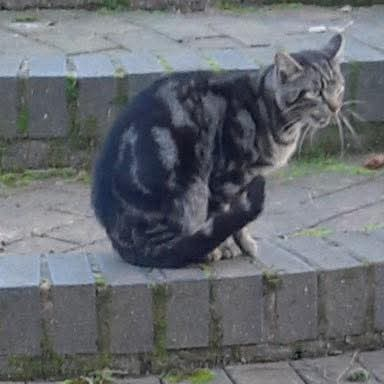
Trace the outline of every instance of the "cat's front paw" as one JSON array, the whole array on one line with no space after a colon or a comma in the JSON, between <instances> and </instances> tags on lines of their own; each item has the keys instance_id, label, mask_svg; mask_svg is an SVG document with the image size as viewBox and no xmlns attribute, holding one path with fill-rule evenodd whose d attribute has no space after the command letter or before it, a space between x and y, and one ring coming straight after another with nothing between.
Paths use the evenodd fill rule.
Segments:
<instances>
[{"instance_id":1,"label":"cat's front paw","mask_svg":"<svg viewBox=\"0 0 384 384\"><path fill-rule=\"evenodd\" d=\"M207 261L210 262L215 262L220 260L223 258L223 254L222 250L218 247L212 251L207 255Z\"/></svg>"},{"instance_id":2,"label":"cat's front paw","mask_svg":"<svg viewBox=\"0 0 384 384\"><path fill-rule=\"evenodd\" d=\"M258 246L257 241L252 237L247 228L243 228L235 234L234 235L234 239L239 248L247 255L253 258L257 258Z\"/></svg>"}]
</instances>

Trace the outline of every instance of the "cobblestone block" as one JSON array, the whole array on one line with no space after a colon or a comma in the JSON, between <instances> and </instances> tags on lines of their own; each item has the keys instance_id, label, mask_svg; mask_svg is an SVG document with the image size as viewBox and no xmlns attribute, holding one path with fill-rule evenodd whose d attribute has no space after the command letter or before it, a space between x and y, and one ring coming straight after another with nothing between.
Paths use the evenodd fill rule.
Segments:
<instances>
[{"instance_id":1,"label":"cobblestone block","mask_svg":"<svg viewBox=\"0 0 384 384\"><path fill-rule=\"evenodd\" d=\"M2 57L0 69L0 98L2 101L0 104L0 138L10 139L18 136L17 125L17 120L18 116L17 107L18 90L17 85L17 74L22 61L20 57Z\"/></svg>"},{"instance_id":2,"label":"cobblestone block","mask_svg":"<svg viewBox=\"0 0 384 384\"><path fill-rule=\"evenodd\" d=\"M222 261L213 265L211 271L211 303L212 307L211 344L221 343L223 345L250 344L260 342L262 335L263 301L262 282L262 276L260 270L246 260L240 259L231 261Z\"/></svg>"},{"instance_id":3,"label":"cobblestone block","mask_svg":"<svg viewBox=\"0 0 384 384\"><path fill-rule=\"evenodd\" d=\"M384 352L382 349L381 351L367 352L361 353L359 357L359 360L365 368L369 370L376 378L382 382L384 381Z\"/></svg>"},{"instance_id":4,"label":"cobblestone block","mask_svg":"<svg viewBox=\"0 0 384 384\"><path fill-rule=\"evenodd\" d=\"M375 289L374 300L374 325L376 329L383 331L384 329L384 263L375 267L374 278L374 285Z\"/></svg>"},{"instance_id":5,"label":"cobblestone block","mask_svg":"<svg viewBox=\"0 0 384 384\"><path fill-rule=\"evenodd\" d=\"M153 340L154 336L153 329L152 296L150 284L152 282L143 274L143 269L131 265L125 262L114 254L100 254L97 258L101 268L101 273L105 278L111 290L111 295L109 305L109 311L110 352L118 354L131 353L149 352L153 350Z\"/></svg>"},{"instance_id":6,"label":"cobblestone block","mask_svg":"<svg viewBox=\"0 0 384 384\"><path fill-rule=\"evenodd\" d=\"M356 105L356 110L362 117L368 121L384 121L384 111L382 107L381 99L384 94L384 61L379 61L375 62L367 62L355 64L356 68L356 75L358 83L355 98L364 102Z\"/></svg>"},{"instance_id":7,"label":"cobblestone block","mask_svg":"<svg viewBox=\"0 0 384 384\"><path fill-rule=\"evenodd\" d=\"M60 56L36 57L28 61L29 77L26 81L26 93L28 112L27 120L24 123L27 136L31 138L47 138L64 137L67 135L69 123L66 99L66 60L64 55Z\"/></svg>"},{"instance_id":8,"label":"cobblestone block","mask_svg":"<svg viewBox=\"0 0 384 384\"><path fill-rule=\"evenodd\" d=\"M94 139L103 137L110 128L113 122L117 112L116 100L117 92L117 86L115 74L115 69L110 60L107 56L100 54L75 55L72 59L75 66L75 71L77 78L78 94L76 94L77 118L80 125L78 134L80 138L89 139Z\"/></svg>"},{"instance_id":9,"label":"cobblestone block","mask_svg":"<svg viewBox=\"0 0 384 384\"><path fill-rule=\"evenodd\" d=\"M241 51L232 49L214 49L210 50L205 50L203 54L206 59L211 62L215 65L217 65L217 69L234 71L241 70L257 70L258 66L249 56L245 56Z\"/></svg>"},{"instance_id":10,"label":"cobblestone block","mask_svg":"<svg viewBox=\"0 0 384 384\"><path fill-rule=\"evenodd\" d=\"M124 54L114 55L114 59L118 61L126 74L127 74L127 86L128 90L127 92L128 100L130 100L137 94L163 75L165 71L163 66L159 62L156 56L146 53L128 53Z\"/></svg>"},{"instance_id":11,"label":"cobblestone block","mask_svg":"<svg viewBox=\"0 0 384 384\"><path fill-rule=\"evenodd\" d=\"M160 384L160 380L157 378L153 376L149 376L151 377L145 377L134 379L128 379L128 381L124 380L124 383L127 384ZM119 384L119 382L116 383Z\"/></svg>"},{"instance_id":12,"label":"cobblestone block","mask_svg":"<svg viewBox=\"0 0 384 384\"><path fill-rule=\"evenodd\" d=\"M382 228L376 230L371 233L371 237L372 237L380 241L380 242L384 242L384 229Z\"/></svg>"},{"instance_id":13,"label":"cobblestone block","mask_svg":"<svg viewBox=\"0 0 384 384\"><path fill-rule=\"evenodd\" d=\"M263 280L265 295L265 321L264 336L266 340L284 343L316 338L318 321L317 314L317 278L314 269L295 256L284 250L267 242L261 242L258 251L257 259L261 264L263 271Z\"/></svg>"},{"instance_id":14,"label":"cobblestone block","mask_svg":"<svg viewBox=\"0 0 384 384\"><path fill-rule=\"evenodd\" d=\"M209 323L210 319L209 300L209 288L208 279L200 269L194 268L186 268L177 270L163 270L168 289L167 312L167 347L171 349L177 349L199 347L207 347L209 342Z\"/></svg>"},{"instance_id":15,"label":"cobblestone block","mask_svg":"<svg viewBox=\"0 0 384 384\"><path fill-rule=\"evenodd\" d=\"M369 313L369 296L368 269L351 256L345 248L336 246L326 243L323 239L306 237L297 237L281 242L283 246L298 254L305 261L316 268L319 272L319 322L320 332L328 337L342 337L346 335L360 334L365 332Z\"/></svg>"},{"instance_id":16,"label":"cobblestone block","mask_svg":"<svg viewBox=\"0 0 384 384\"><path fill-rule=\"evenodd\" d=\"M353 355L348 353L340 356L329 357L314 359L305 359L296 361L292 363L294 368L306 383L312 384L345 383L349 383L357 380L348 380L348 374L352 372L356 369L360 369L362 368L357 361L353 361ZM371 377L370 381L362 380L360 381L374 384L378 383Z\"/></svg>"},{"instance_id":17,"label":"cobblestone block","mask_svg":"<svg viewBox=\"0 0 384 384\"><path fill-rule=\"evenodd\" d=\"M338 233L329 237L329 241L330 240L340 245L351 252L357 259L363 262L368 263L380 263L384 262L384 258L383 245L380 241L373 236L362 232L345 232L343 233Z\"/></svg>"},{"instance_id":18,"label":"cobblestone block","mask_svg":"<svg viewBox=\"0 0 384 384\"><path fill-rule=\"evenodd\" d=\"M21 355L34 356L40 354L40 343L42 335L41 328L39 283L40 285L40 264L39 257L31 255L25 256L8 255L0 257L0 355Z\"/></svg>"},{"instance_id":19,"label":"cobblestone block","mask_svg":"<svg viewBox=\"0 0 384 384\"><path fill-rule=\"evenodd\" d=\"M283 382L293 384L304 384L304 383L291 367L287 363L284 362L280 363L252 364L249 365L228 367L225 369L235 384L279 384Z\"/></svg>"},{"instance_id":20,"label":"cobblestone block","mask_svg":"<svg viewBox=\"0 0 384 384\"><path fill-rule=\"evenodd\" d=\"M62 354L97 353L96 342L97 334L95 292L94 281L90 267L84 254L72 254L68 255L52 254L48 256L48 263L52 284L52 295L51 297L53 306L52 315L52 320L49 325L52 329L53 341L53 346L55 351Z\"/></svg>"},{"instance_id":21,"label":"cobblestone block","mask_svg":"<svg viewBox=\"0 0 384 384\"><path fill-rule=\"evenodd\" d=\"M172 51L156 52L160 62L163 66L165 71L169 71L184 72L202 70L212 70L212 68L206 60L200 55L196 51L188 49L180 49L176 51Z\"/></svg>"}]
</instances>

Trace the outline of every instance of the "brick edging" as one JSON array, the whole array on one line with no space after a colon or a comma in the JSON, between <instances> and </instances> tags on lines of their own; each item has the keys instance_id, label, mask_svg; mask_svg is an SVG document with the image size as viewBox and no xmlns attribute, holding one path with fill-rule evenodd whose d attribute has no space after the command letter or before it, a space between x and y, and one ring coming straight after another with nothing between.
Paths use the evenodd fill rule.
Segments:
<instances>
[{"instance_id":1,"label":"brick edging","mask_svg":"<svg viewBox=\"0 0 384 384\"><path fill-rule=\"evenodd\" d=\"M251 362L316 355L354 348L375 348L383 345L384 317L384 255L380 253L384 242L384 231L368 236L364 234L340 235L326 239L310 238L296 238L280 241L276 244L265 242L260 243L259 260L255 265L245 258L220 262L203 268L193 267L177 270L146 270L126 264L115 255L55 254L44 256L30 255L26 256L8 255L0 257L0 363L2 378L22 379L60 377L72 373L81 373L103 366L123 367L132 374L157 373L171 367L240 362Z\"/></svg>"},{"instance_id":2,"label":"brick edging","mask_svg":"<svg viewBox=\"0 0 384 384\"><path fill-rule=\"evenodd\" d=\"M1 125L0 144L0 169L7 170L68 166L86 166L91 163L95 150L114 120L121 107L142 89L158 78L172 72L203 70L235 72L257 70L261 67L246 51L240 49L207 51L203 54L196 50L164 53L161 57L150 53L123 53L112 58L104 54L98 53L69 56L60 55L22 59L15 57L5 57L1 59L0 74L0 95L2 102L0 106ZM384 94L384 82L380 81L384 66L384 57L376 53L369 62L355 61L352 56L342 67L347 80L347 99L362 99L366 102L353 107L363 118L375 124L363 127L362 136L370 144L378 145L375 123L380 124L384 121L384 111L380 103L380 95ZM336 130L323 146L329 150L331 146L338 152L338 136Z\"/></svg>"}]
</instances>

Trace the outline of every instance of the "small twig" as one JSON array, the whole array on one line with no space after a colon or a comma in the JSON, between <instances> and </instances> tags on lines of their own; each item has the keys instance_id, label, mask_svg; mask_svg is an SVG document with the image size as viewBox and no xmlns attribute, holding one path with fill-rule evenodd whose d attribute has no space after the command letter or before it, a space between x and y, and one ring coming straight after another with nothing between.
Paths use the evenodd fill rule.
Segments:
<instances>
[{"instance_id":1,"label":"small twig","mask_svg":"<svg viewBox=\"0 0 384 384\"><path fill-rule=\"evenodd\" d=\"M351 360L348 365L338 377L336 383L336 384L340 384L341 382L341 381L348 371L352 368L355 363L359 353L359 351L355 351L355 352L353 355Z\"/></svg>"}]
</instances>

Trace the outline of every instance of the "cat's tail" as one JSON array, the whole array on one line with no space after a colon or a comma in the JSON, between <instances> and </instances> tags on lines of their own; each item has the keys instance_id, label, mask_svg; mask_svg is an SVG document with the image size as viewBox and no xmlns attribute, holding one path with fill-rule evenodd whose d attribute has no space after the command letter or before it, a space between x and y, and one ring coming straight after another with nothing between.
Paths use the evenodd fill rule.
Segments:
<instances>
[{"instance_id":1,"label":"cat's tail","mask_svg":"<svg viewBox=\"0 0 384 384\"><path fill-rule=\"evenodd\" d=\"M216 214L207 220L197 231L189 235L173 233L166 231L157 237L155 236L148 240L147 244L142 244L141 249L135 248L112 238L112 244L119 253L121 257L130 263L142 266L164 268L175 268L182 267L188 264L203 262L207 260L207 255L217 247L227 238L245 226L251 221L257 218L262 211L264 203L264 197L265 181L262 176L257 176L246 188L243 194L240 196L231 204L231 208L227 211Z\"/></svg>"}]
</instances>

